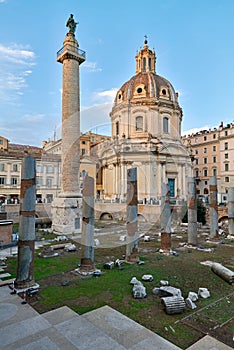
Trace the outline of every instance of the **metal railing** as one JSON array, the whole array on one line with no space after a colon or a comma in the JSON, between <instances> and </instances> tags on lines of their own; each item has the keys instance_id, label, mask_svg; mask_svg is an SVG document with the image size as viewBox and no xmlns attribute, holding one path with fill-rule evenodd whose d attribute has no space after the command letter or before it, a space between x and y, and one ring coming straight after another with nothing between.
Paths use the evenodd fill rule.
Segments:
<instances>
[{"instance_id":1,"label":"metal railing","mask_svg":"<svg viewBox=\"0 0 234 350\"><path fill-rule=\"evenodd\" d=\"M73 46L74 45L72 45L67 44L63 46L57 53L57 57L58 57L66 51L64 50L71 52L78 54L78 55L83 57L85 60L86 55L85 51L82 50Z\"/></svg>"}]
</instances>

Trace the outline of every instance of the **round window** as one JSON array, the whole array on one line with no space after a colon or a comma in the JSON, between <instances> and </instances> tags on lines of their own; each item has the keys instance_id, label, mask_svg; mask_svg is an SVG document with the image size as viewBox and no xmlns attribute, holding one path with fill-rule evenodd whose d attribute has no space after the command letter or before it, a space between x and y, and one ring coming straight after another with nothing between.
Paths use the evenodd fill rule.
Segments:
<instances>
[{"instance_id":1,"label":"round window","mask_svg":"<svg viewBox=\"0 0 234 350\"><path fill-rule=\"evenodd\" d=\"M142 93L142 88L139 87L137 90L137 93Z\"/></svg>"}]
</instances>

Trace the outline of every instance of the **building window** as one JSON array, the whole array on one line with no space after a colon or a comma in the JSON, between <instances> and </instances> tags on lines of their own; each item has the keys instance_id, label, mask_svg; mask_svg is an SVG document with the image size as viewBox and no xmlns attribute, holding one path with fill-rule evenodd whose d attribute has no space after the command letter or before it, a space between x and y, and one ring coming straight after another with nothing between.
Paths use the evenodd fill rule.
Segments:
<instances>
[{"instance_id":1,"label":"building window","mask_svg":"<svg viewBox=\"0 0 234 350\"><path fill-rule=\"evenodd\" d=\"M195 164L198 165L198 158L195 159Z\"/></svg>"},{"instance_id":2,"label":"building window","mask_svg":"<svg viewBox=\"0 0 234 350\"><path fill-rule=\"evenodd\" d=\"M213 139L216 139L216 134L213 134Z\"/></svg>"},{"instance_id":3,"label":"building window","mask_svg":"<svg viewBox=\"0 0 234 350\"><path fill-rule=\"evenodd\" d=\"M0 185L5 185L6 181L6 178L4 177L0 177Z\"/></svg>"},{"instance_id":4,"label":"building window","mask_svg":"<svg viewBox=\"0 0 234 350\"><path fill-rule=\"evenodd\" d=\"M216 163L216 156L214 156L213 159L213 163Z\"/></svg>"},{"instance_id":5,"label":"building window","mask_svg":"<svg viewBox=\"0 0 234 350\"><path fill-rule=\"evenodd\" d=\"M198 154L198 150L196 148L195 153L196 154Z\"/></svg>"},{"instance_id":6,"label":"building window","mask_svg":"<svg viewBox=\"0 0 234 350\"><path fill-rule=\"evenodd\" d=\"M170 197L175 197L175 179L168 179L168 183L170 188Z\"/></svg>"},{"instance_id":7,"label":"building window","mask_svg":"<svg viewBox=\"0 0 234 350\"><path fill-rule=\"evenodd\" d=\"M215 153L216 149L216 146L213 146L213 150Z\"/></svg>"},{"instance_id":8,"label":"building window","mask_svg":"<svg viewBox=\"0 0 234 350\"><path fill-rule=\"evenodd\" d=\"M47 178L46 181L46 186L48 187L52 187L52 178Z\"/></svg>"},{"instance_id":9,"label":"building window","mask_svg":"<svg viewBox=\"0 0 234 350\"><path fill-rule=\"evenodd\" d=\"M215 168L213 168L213 176L217 176L217 169Z\"/></svg>"},{"instance_id":10,"label":"building window","mask_svg":"<svg viewBox=\"0 0 234 350\"><path fill-rule=\"evenodd\" d=\"M82 148L81 150L81 154L82 156L86 154L85 153L86 150Z\"/></svg>"},{"instance_id":11,"label":"building window","mask_svg":"<svg viewBox=\"0 0 234 350\"><path fill-rule=\"evenodd\" d=\"M229 177L225 177L225 182L229 182Z\"/></svg>"},{"instance_id":12,"label":"building window","mask_svg":"<svg viewBox=\"0 0 234 350\"><path fill-rule=\"evenodd\" d=\"M208 183L207 180L204 181L205 185L209 184Z\"/></svg>"},{"instance_id":13,"label":"building window","mask_svg":"<svg viewBox=\"0 0 234 350\"><path fill-rule=\"evenodd\" d=\"M163 131L164 133L168 133L168 121L169 121L167 117L164 117L163 120Z\"/></svg>"},{"instance_id":14,"label":"building window","mask_svg":"<svg viewBox=\"0 0 234 350\"><path fill-rule=\"evenodd\" d=\"M207 157L205 157L204 160L204 164L207 164Z\"/></svg>"},{"instance_id":15,"label":"building window","mask_svg":"<svg viewBox=\"0 0 234 350\"><path fill-rule=\"evenodd\" d=\"M225 171L229 171L229 164L227 162L225 165Z\"/></svg>"},{"instance_id":16,"label":"building window","mask_svg":"<svg viewBox=\"0 0 234 350\"><path fill-rule=\"evenodd\" d=\"M1 164L0 165L0 171L5 171L5 164L3 163Z\"/></svg>"},{"instance_id":17,"label":"building window","mask_svg":"<svg viewBox=\"0 0 234 350\"><path fill-rule=\"evenodd\" d=\"M207 153L207 148L204 148L204 153Z\"/></svg>"},{"instance_id":18,"label":"building window","mask_svg":"<svg viewBox=\"0 0 234 350\"><path fill-rule=\"evenodd\" d=\"M18 164L13 164L13 171L16 172L18 171Z\"/></svg>"},{"instance_id":19,"label":"building window","mask_svg":"<svg viewBox=\"0 0 234 350\"><path fill-rule=\"evenodd\" d=\"M115 124L115 133L117 137L119 134L119 123L118 120Z\"/></svg>"},{"instance_id":20,"label":"building window","mask_svg":"<svg viewBox=\"0 0 234 350\"><path fill-rule=\"evenodd\" d=\"M224 147L225 150L228 150L228 142L225 142Z\"/></svg>"},{"instance_id":21,"label":"building window","mask_svg":"<svg viewBox=\"0 0 234 350\"><path fill-rule=\"evenodd\" d=\"M207 188L204 188L204 192L203 190L204 195L208 195L209 193L209 192Z\"/></svg>"},{"instance_id":22,"label":"building window","mask_svg":"<svg viewBox=\"0 0 234 350\"><path fill-rule=\"evenodd\" d=\"M206 135L205 137L204 135L204 141L208 140L207 139Z\"/></svg>"},{"instance_id":23,"label":"building window","mask_svg":"<svg viewBox=\"0 0 234 350\"><path fill-rule=\"evenodd\" d=\"M225 131L225 136L228 136L228 131Z\"/></svg>"},{"instance_id":24,"label":"building window","mask_svg":"<svg viewBox=\"0 0 234 350\"><path fill-rule=\"evenodd\" d=\"M199 170L197 168L195 171L195 177L199 177Z\"/></svg>"},{"instance_id":25,"label":"building window","mask_svg":"<svg viewBox=\"0 0 234 350\"><path fill-rule=\"evenodd\" d=\"M42 178L40 177L36 177L36 185L41 186L42 184Z\"/></svg>"},{"instance_id":26,"label":"building window","mask_svg":"<svg viewBox=\"0 0 234 350\"><path fill-rule=\"evenodd\" d=\"M143 61L143 70L145 73L146 69L146 58L144 56Z\"/></svg>"},{"instance_id":27,"label":"building window","mask_svg":"<svg viewBox=\"0 0 234 350\"><path fill-rule=\"evenodd\" d=\"M143 117L141 116L136 117L136 121L135 119L136 125L135 125L136 127L136 131L143 131Z\"/></svg>"},{"instance_id":28,"label":"building window","mask_svg":"<svg viewBox=\"0 0 234 350\"><path fill-rule=\"evenodd\" d=\"M86 141L82 141L82 144L86 144Z\"/></svg>"},{"instance_id":29,"label":"building window","mask_svg":"<svg viewBox=\"0 0 234 350\"><path fill-rule=\"evenodd\" d=\"M11 185L17 185L18 182L16 177L12 177L11 180Z\"/></svg>"},{"instance_id":30,"label":"building window","mask_svg":"<svg viewBox=\"0 0 234 350\"><path fill-rule=\"evenodd\" d=\"M0 145L3 145L3 141L4 140L0 139Z\"/></svg>"},{"instance_id":31,"label":"building window","mask_svg":"<svg viewBox=\"0 0 234 350\"><path fill-rule=\"evenodd\" d=\"M204 169L203 172L204 177L207 177L208 176L208 172L207 169Z\"/></svg>"},{"instance_id":32,"label":"building window","mask_svg":"<svg viewBox=\"0 0 234 350\"><path fill-rule=\"evenodd\" d=\"M151 70L151 58L150 56L148 60L149 70Z\"/></svg>"},{"instance_id":33,"label":"building window","mask_svg":"<svg viewBox=\"0 0 234 350\"><path fill-rule=\"evenodd\" d=\"M228 153L225 153L225 159L228 159Z\"/></svg>"},{"instance_id":34,"label":"building window","mask_svg":"<svg viewBox=\"0 0 234 350\"><path fill-rule=\"evenodd\" d=\"M42 166L38 165L37 167L36 165L36 171L39 173L43 172L42 171Z\"/></svg>"},{"instance_id":35,"label":"building window","mask_svg":"<svg viewBox=\"0 0 234 350\"><path fill-rule=\"evenodd\" d=\"M47 173L53 173L54 171L54 170L53 166L47 166Z\"/></svg>"}]
</instances>

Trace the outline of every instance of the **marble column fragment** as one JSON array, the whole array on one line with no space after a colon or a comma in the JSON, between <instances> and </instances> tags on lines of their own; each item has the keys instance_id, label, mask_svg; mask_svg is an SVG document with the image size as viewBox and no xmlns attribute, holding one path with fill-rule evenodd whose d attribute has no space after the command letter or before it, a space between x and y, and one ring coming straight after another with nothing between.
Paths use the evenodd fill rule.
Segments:
<instances>
[{"instance_id":1,"label":"marble column fragment","mask_svg":"<svg viewBox=\"0 0 234 350\"><path fill-rule=\"evenodd\" d=\"M81 242L82 246L81 251L81 265L79 271L81 273L90 273L95 271L94 260L94 179L86 174L83 184L82 219L82 231Z\"/></svg>"},{"instance_id":2,"label":"marble column fragment","mask_svg":"<svg viewBox=\"0 0 234 350\"><path fill-rule=\"evenodd\" d=\"M218 215L217 196L217 180L215 176L211 176L213 177L210 177L210 183L209 187L210 197L210 234L209 238L215 240L216 240L219 238L218 233Z\"/></svg>"},{"instance_id":3,"label":"marble column fragment","mask_svg":"<svg viewBox=\"0 0 234 350\"><path fill-rule=\"evenodd\" d=\"M35 217L36 195L36 162L34 158L30 156L25 152L25 155L22 162L21 178L20 201L19 231L18 250L18 255L17 276L15 282L15 288L20 289L29 288L35 284L34 277L34 257L35 235Z\"/></svg>"},{"instance_id":4,"label":"marble column fragment","mask_svg":"<svg viewBox=\"0 0 234 350\"><path fill-rule=\"evenodd\" d=\"M228 223L229 233L230 235L234 235L234 187L232 187L228 189Z\"/></svg>"},{"instance_id":5,"label":"marble column fragment","mask_svg":"<svg viewBox=\"0 0 234 350\"><path fill-rule=\"evenodd\" d=\"M195 180L193 177L189 177L188 180L188 244L190 244L196 246L198 242L197 239L197 212L196 193L196 185Z\"/></svg>"},{"instance_id":6,"label":"marble column fragment","mask_svg":"<svg viewBox=\"0 0 234 350\"><path fill-rule=\"evenodd\" d=\"M160 218L161 234L161 249L165 250L169 250L171 247L171 218L170 197L170 189L169 184L163 183L162 182L161 199L161 214Z\"/></svg>"},{"instance_id":7,"label":"marble column fragment","mask_svg":"<svg viewBox=\"0 0 234 350\"><path fill-rule=\"evenodd\" d=\"M138 203L137 180L137 168L132 168L127 170L127 233L126 256L126 262L139 262L138 249Z\"/></svg>"}]
</instances>

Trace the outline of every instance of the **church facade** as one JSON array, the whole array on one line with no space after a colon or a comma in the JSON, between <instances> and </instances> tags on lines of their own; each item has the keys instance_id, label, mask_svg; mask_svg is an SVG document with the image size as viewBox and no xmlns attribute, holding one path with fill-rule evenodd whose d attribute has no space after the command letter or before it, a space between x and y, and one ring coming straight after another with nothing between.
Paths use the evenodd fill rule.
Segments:
<instances>
[{"instance_id":1,"label":"church facade","mask_svg":"<svg viewBox=\"0 0 234 350\"><path fill-rule=\"evenodd\" d=\"M131 79L124 83L117 93L114 102L110 115L112 127L112 139L103 143L102 147L93 148L93 154L97 154L100 166L98 171L102 173L102 190L97 194L102 199L109 199L122 202L126 201L127 181L127 169L137 167L138 197L139 202L157 204L161 197L161 189L162 183L168 183L170 187L170 195L172 200L186 200L187 190L186 179L192 175L192 164L190 155L188 150L181 141L181 125L183 113L178 101L178 95L170 82L156 73L156 53L150 49L146 39L144 45L136 54L136 73Z\"/></svg>"}]
</instances>

